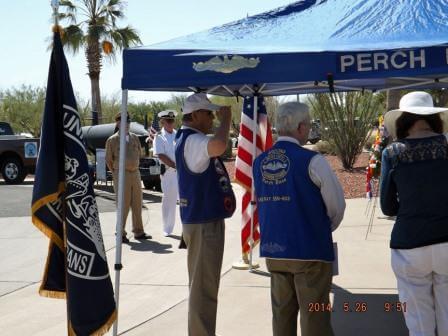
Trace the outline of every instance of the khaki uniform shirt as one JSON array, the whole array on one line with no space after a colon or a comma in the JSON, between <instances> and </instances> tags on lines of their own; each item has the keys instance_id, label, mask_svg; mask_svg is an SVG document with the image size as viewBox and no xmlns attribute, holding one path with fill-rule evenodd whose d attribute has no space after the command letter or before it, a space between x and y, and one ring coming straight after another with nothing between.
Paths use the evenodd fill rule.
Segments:
<instances>
[{"instance_id":1,"label":"khaki uniform shirt","mask_svg":"<svg viewBox=\"0 0 448 336\"><path fill-rule=\"evenodd\" d=\"M126 143L126 147L125 170L132 172L138 170L141 153L141 147L140 142L136 134L129 133L129 139ZM109 168L113 168L114 171L118 171L119 167L119 145L120 139L119 132L118 132L109 137L106 143L106 162Z\"/></svg>"}]
</instances>

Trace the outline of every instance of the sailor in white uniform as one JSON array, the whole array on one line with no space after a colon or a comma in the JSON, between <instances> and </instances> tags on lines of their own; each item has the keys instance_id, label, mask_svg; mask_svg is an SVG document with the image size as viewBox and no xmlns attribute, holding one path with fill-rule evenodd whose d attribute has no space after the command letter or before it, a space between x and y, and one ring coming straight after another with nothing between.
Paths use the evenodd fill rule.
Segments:
<instances>
[{"instance_id":1,"label":"sailor in white uniform","mask_svg":"<svg viewBox=\"0 0 448 336\"><path fill-rule=\"evenodd\" d=\"M174 123L177 112L173 110L165 110L158 113L158 115L162 128L160 134L157 135L154 141L154 154L161 160L165 167L165 171L161 176L161 186L163 194L162 203L163 229L164 236L168 236L173 232L176 216L176 205L178 197L178 189L174 150L175 146L175 141L176 131L174 128Z\"/></svg>"}]
</instances>

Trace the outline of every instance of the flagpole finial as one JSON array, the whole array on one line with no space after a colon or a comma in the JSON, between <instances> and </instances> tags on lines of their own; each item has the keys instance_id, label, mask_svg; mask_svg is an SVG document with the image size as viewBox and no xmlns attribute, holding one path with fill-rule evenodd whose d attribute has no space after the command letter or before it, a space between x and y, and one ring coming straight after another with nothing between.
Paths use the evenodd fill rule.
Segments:
<instances>
[{"instance_id":1,"label":"flagpole finial","mask_svg":"<svg viewBox=\"0 0 448 336\"><path fill-rule=\"evenodd\" d=\"M59 0L51 0L51 4L52 8L57 10L59 6Z\"/></svg>"},{"instance_id":2,"label":"flagpole finial","mask_svg":"<svg viewBox=\"0 0 448 336\"><path fill-rule=\"evenodd\" d=\"M53 28L52 29L53 32L61 32L61 30L58 23L58 16L59 0L51 0L51 6L53 10L54 24Z\"/></svg>"}]
</instances>

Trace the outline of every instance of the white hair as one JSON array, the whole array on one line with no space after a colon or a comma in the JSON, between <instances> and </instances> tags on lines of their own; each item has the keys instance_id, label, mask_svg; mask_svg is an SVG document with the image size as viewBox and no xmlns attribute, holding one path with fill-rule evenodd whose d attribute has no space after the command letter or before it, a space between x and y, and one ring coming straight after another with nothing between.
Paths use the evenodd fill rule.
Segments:
<instances>
[{"instance_id":1,"label":"white hair","mask_svg":"<svg viewBox=\"0 0 448 336\"><path fill-rule=\"evenodd\" d=\"M307 105L303 103L297 102L288 102L279 106L277 110L276 123L277 132L281 135L284 134L290 134L294 132L298 127L299 123L303 122L309 118L309 109Z\"/></svg>"}]
</instances>

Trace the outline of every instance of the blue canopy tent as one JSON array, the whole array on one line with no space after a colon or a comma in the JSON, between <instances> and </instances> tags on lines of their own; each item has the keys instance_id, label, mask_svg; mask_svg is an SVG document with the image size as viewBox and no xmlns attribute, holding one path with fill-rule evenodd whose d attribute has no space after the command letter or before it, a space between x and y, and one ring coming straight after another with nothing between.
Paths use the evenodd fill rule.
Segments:
<instances>
[{"instance_id":1,"label":"blue canopy tent","mask_svg":"<svg viewBox=\"0 0 448 336\"><path fill-rule=\"evenodd\" d=\"M255 87L262 95L279 95L327 91L332 83L335 90L378 90L406 88L441 88L446 86L448 74L447 46L448 38L448 2L444 0L403 1L397 0L302 0L287 6L197 33L146 47L124 50L122 88L130 90L169 91L202 91L218 95L251 95Z\"/></svg>"},{"instance_id":2,"label":"blue canopy tent","mask_svg":"<svg viewBox=\"0 0 448 336\"><path fill-rule=\"evenodd\" d=\"M283 7L200 32L149 46L128 49L123 52L122 103L122 127L124 127L128 90L199 92L225 96L278 95L334 91L439 88L448 87L448 0L442 0L302 0ZM117 239L117 264L121 257L121 240ZM122 199L119 195L119 209L116 220L121 221ZM124 151L120 151L120 173L124 165ZM117 223L117 237L121 237L121 223ZM119 190L123 188L123 178L120 174ZM124 134L120 142L124 148ZM258 111L255 103L254 112Z\"/></svg>"}]
</instances>

